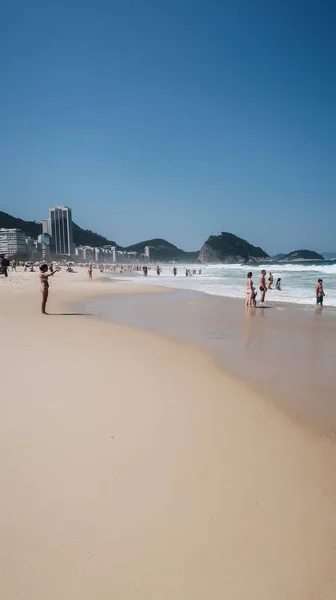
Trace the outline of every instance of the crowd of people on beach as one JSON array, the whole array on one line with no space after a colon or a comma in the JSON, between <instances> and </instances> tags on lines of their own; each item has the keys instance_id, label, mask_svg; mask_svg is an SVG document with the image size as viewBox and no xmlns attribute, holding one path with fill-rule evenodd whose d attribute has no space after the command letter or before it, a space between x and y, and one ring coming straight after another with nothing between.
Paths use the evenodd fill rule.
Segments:
<instances>
[{"instance_id":1,"label":"crowd of people on beach","mask_svg":"<svg viewBox=\"0 0 336 600\"><path fill-rule=\"evenodd\" d=\"M266 270L262 269L259 281L260 299L260 303L264 303L266 294L268 290L272 290L274 279L272 272L270 272L266 282ZM246 287L247 287L246 294L246 306L256 306L257 292L252 280L252 272L248 272L247 276ZM281 278L278 278L276 284L276 289L281 292Z\"/></svg>"},{"instance_id":2,"label":"crowd of people on beach","mask_svg":"<svg viewBox=\"0 0 336 600\"><path fill-rule=\"evenodd\" d=\"M54 275L61 267L57 266L54 268L52 263L49 267L45 262L39 267L42 298L41 310L42 314L46 314L46 307L49 291L49 277ZM148 276L148 272L151 267L147 265L142 266L136 265L101 265L97 266L90 263L88 270L88 278L92 281L93 267L98 268L101 273L107 270L123 272L124 271L137 271L142 270L144 276ZM14 259L10 262L4 255L0 255L0 274L7 278L9 267L12 271L16 271L18 265L23 266L24 271L35 272L33 263L29 261L24 263L19 263ZM271 271L268 277L265 269L262 268L259 279L259 286L260 296L259 301L260 305L264 305L266 294L271 290L273 290L274 278ZM258 292L252 279L253 273L248 271L246 283L246 299L245 303L247 307L256 307ZM316 287L316 305L323 306L325 294L323 284L323 280L319 277ZM202 269L193 269L185 268L185 276L190 277L202 274ZM282 289L282 282L281 278L277 278L275 285L275 289L280 292ZM159 277L162 272L162 268L157 264L156 272ZM173 276L177 275L178 269L175 265L172 270ZM75 271L69 266L66 271L72 273Z\"/></svg>"},{"instance_id":3,"label":"crowd of people on beach","mask_svg":"<svg viewBox=\"0 0 336 600\"><path fill-rule=\"evenodd\" d=\"M259 279L260 300L260 304L264 303L266 294L268 291L273 289L272 286L274 282L274 278L271 271L266 282L266 270L262 269ZM247 276L246 285L246 307L256 306L257 298L257 291L254 285L252 278L253 275L252 272L248 272ZM318 279L318 282L316 288L316 304L322 306L324 297L325 296L322 279ZM278 278L275 285L275 289L278 291L281 291L281 278Z\"/></svg>"}]
</instances>

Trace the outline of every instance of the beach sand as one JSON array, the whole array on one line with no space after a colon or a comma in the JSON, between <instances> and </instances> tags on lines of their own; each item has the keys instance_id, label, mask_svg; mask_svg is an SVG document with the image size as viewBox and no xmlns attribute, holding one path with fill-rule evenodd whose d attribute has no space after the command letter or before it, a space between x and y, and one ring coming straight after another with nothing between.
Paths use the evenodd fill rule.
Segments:
<instances>
[{"instance_id":1,"label":"beach sand","mask_svg":"<svg viewBox=\"0 0 336 600\"><path fill-rule=\"evenodd\" d=\"M318 433L336 440L336 355L335 351L336 325L335 312L326 307L302 306L290 304L277 304L269 301L262 307L245 309L243 300L210 295L190 290L174 290L167 288L167 294L161 294L159 303L155 295L148 296L129 294L115 295L77 305L82 309L116 322L164 334L172 339L185 341L211 352L214 357L227 372L245 382L252 389L272 402L293 421L309 427Z\"/></svg>"},{"instance_id":2,"label":"beach sand","mask_svg":"<svg viewBox=\"0 0 336 600\"><path fill-rule=\"evenodd\" d=\"M87 282L85 273L69 274L62 272L52 279L48 317L40 316L38 274L16 274L11 281L0 280L1 367L0 471L1 475L0 514L0 598L6 600L132 600L284 600L334 600L336 593L335 573L336 555L336 445L295 424L243 383L226 375L211 356L190 344L169 340L157 334L76 314L72 303L108 294L138 292L140 286L101 281L95 271L93 282ZM141 286L143 295L151 291L160 303L160 290Z\"/></svg>"}]
</instances>

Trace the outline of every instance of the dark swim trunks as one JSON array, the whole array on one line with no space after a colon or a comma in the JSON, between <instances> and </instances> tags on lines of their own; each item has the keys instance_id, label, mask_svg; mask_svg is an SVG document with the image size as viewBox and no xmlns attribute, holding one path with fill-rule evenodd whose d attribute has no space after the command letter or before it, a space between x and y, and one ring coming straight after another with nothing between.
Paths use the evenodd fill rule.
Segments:
<instances>
[{"instance_id":1,"label":"dark swim trunks","mask_svg":"<svg viewBox=\"0 0 336 600\"><path fill-rule=\"evenodd\" d=\"M323 294L318 294L317 297L317 304L323 304Z\"/></svg>"},{"instance_id":2,"label":"dark swim trunks","mask_svg":"<svg viewBox=\"0 0 336 600\"><path fill-rule=\"evenodd\" d=\"M260 290L261 292L266 291L264 287L262 286L260 286Z\"/></svg>"}]
</instances>

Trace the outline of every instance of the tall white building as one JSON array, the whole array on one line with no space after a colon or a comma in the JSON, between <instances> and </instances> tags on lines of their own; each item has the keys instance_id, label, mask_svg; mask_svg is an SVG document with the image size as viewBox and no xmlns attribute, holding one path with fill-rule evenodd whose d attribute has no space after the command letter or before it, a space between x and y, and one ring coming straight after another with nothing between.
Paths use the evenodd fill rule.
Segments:
<instances>
[{"instance_id":1,"label":"tall white building","mask_svg":"<svg viewBox=\"0 0 336 600\"><path fill-rule=\"evenodd\" d=\"M42 222L42 232L43 234L47 234L51 236L51 223L50 218L48 219L43 219Z\"/></svg>"},{"instance_id":2,"label":"tall white building","mask_svg":"<svg viewBox=\"0 0 336 600\"><path fill-rule=\"evenodd\" d=\"M148 246L147 245L144 249L144 255L149 261L150 257L150 247Z\"/></svg>"},{"instance_id":3,"label":"tall white building","mask_svg":"<svg viewBox=\"0 0 336 600\"><path fill-rule=\"evenodd\" d=\"M0 254L4 254L8 257L14 257L20 255L27 256L27 251L26 236L24 232L18 229L6 229L2 228L0 231Z\"/></svg>"},{"instance_id":4,"label":"tall white building","mask_svg":"<svg viewBox=\"0 0 336 600\"><path fill-rule=\"evenodd\" d=\"M50 220L51 234L55 242L55 253L58 255L71 255L73 252L73 236L72 213L71 208L64 206L57 206L50 209Z\"/></svg>"},{"instance_id":5,"label":"tall white building","mask_svg":"<svg viewBox=\"0 0 336 600\"><path fill-rule=\"evenodd\" d=\"M34 255L36 251L36 247L35 240L34 240L30 237L26 237L26 252L29 258L32 258Z\"/></svg>"}]
</instances>

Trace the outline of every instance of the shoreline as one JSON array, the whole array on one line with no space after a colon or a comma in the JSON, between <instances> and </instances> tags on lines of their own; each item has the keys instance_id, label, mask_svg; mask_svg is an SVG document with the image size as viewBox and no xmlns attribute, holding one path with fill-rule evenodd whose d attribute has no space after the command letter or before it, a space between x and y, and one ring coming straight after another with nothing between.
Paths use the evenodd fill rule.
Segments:
<instances>
[{"instance_id":1,"label":"shoreline","mask_svg":"<svg viewBox=\"0 0 336 600\"><path fill-rule=\"evenodd\" d=\"M232 296L221 294L217 294L203 290L191 288L187 288L183 286L179 286L163 282L164 283L150 283L141 276L132 274L125 274L129 281L130 285L138 279L142 281L142 283L138 282L140 286L142 285L150 287L157 287L176 290L187 291L213 296L220 298L225 298L239 302L240 301L245 303L245 298L244 294L245 292L238 296ZM286 306L303 310L312 309L316 309L316 302L295 302L288 300L271 300L267 299L268 291L266 295L266 300L264 304L261 305L257 297L257 308L270 307L268 306L281 308ZM323 304L323 311L326 311L336 316L336 305ZM272 292L277 291L273 287Z\"/></svg>"},{"instance_id":2,"label":"shoreline","mask_svg":"<svg viewBox=\"0 0 336 600\"><path fill-rule=\"evenodd\" d=\"M159 303L152 297L143 301L133 296L123 299L105 297L103 301L96 299L91 305L95 315L103 319L153 332L177 343L186 343L210 354L225 374L235 378L273 404L294 421L336 441L336 410L333 400L336 396L336 384L334 380L336 362L333 358L333 341L336 334L336 323L330 311L315 309L303 311L294 304L285 308L275 305L246 310L243 303L229 298L214 296L192 290L188 291L163 287ZM168 298L164 297L168 289Z\"/></svg>"},{"instance_id":3,"label":"shoreline","mask_svg":"<svg viewBox=\"0 0 336 600\"><path fill-rule=\"evenodd\" d=\"M241 600L281 600L288 596L297 600L335 598L335 548L336 454L334 444L296 425L242 383L226 375L206 352L146 331L77 314L70 306L74 301L90 302L98 295L112 294L125 305L125 298L162 301L168 294L147 290L134 294L138 287L109 285L96 279L91 286L81 273L74 278L61 273L52 283L48 318L39 315L39 286L34 283L12 293L0 288L2 340L2 364L6 365L0 400L0 468L2 474L0 563L2 592L6 600L83 600L119 598L123 600L215 600L226 597Z\"/></svg>"}]
</instances>

